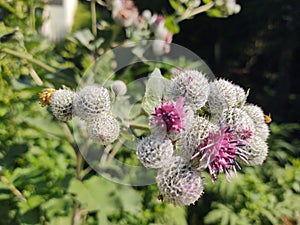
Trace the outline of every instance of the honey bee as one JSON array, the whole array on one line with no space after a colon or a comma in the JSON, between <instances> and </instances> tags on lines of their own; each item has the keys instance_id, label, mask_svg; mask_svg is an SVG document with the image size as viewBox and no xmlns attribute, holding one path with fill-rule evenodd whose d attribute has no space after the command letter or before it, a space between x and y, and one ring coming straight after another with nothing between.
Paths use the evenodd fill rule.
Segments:
<instances>
[{"instance_id":1,"label":"honey bee","mask_svg":"<svg viewBox=\"0 0 300 225\"><path fill-rule=\"evenodd\" d=\"M50 99L52 95L53 95L56 90L52 88L45 88L42 93L40 93L38 94L40 99L40 102L42 106L45 106L50 104Z\"/></svg>"},{"instance_id":2,"label":"honey bee","mask_svg":"<svg viewBox=\"0 0 300 225\"><path fill-rule=\"evenodd\" d=\"M264 115L265 117L265 122L268 124L272 122L271 113L267 114L269 115Z\"/></svg>"}]
</instances>

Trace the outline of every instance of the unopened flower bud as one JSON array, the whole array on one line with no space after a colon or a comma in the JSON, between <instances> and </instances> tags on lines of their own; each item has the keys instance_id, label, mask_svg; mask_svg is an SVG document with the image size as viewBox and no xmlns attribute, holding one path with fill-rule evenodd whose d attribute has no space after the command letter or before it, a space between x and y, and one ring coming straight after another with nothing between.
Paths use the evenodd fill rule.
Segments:
<instances>
[{"instance_id":1,"label":"unopened flower bud","mask_svg":"<svg viewBox=\"0 0 300 225\"><path fill-rule=\"evenodd\" d=\"M112 89L115 94L120 96L125 95L127 91L127 87L125 83L124 82L120 80L116 80L116 82L115 80L111 86Z\"/></svg>"}]
</instances>

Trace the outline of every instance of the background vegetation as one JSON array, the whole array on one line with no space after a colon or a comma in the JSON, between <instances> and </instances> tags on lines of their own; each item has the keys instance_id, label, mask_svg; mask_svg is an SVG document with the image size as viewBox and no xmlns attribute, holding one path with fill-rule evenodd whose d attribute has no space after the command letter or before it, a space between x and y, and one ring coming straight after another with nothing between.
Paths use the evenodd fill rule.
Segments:
<instances>
[{"instance_id":1,"label":"background vegetation","mask_svg":"<svg viewBox=\"0 0 300 225\"><path fill-rule=\"evenodd\" d=\"M299 75L299 17L300 3L296 0L285 1L273 0L260 1L256 0L241 2L242 8L241 13L225 19L216 18L198 15L192 19L179 23L181 31L173 37L173 42L188 48L204 59L217 76L226 77L246 88L250 88L250 101L259 105L272 114L273 121L270 126L272 132L269 142L270 151L268 159L262 166L254 168L245 168L230 184L221 176L220 181L212 185L206 174L206 192L196 205L185 208L171 206L157 200L157 189L155 185L143 187L131 187L116 184L99 176L85 162L79 164L80 156L74 149L74 142L66 125L55 120L48 111L40 107L37 94L46 86L58 88L64 85L75 88L82 75L100 53L96 47L100 44L103 51L111 48L110 38L114 28L95 33L91 29L90 2L81 0L72 33L63 41L55 44L48 41L38 32L42 23L43 2L35 0L0 0L0 167L0 224L7 225L32 224L130 224L134 225L163 224L173 225L230 224L280 224L291 225L300 224L300 164ZM154 11L173 13L172 9L167 1L135 1L140 10L149 8ZM154 67L139 64L132 70L121 71L122 78L127 82L151 72ZM105 19L111 22L110 13L97 4L97 20ZM118 156L135 162L135 154L125 151ZM122 31L115 41L124 39L126 34ZM103 67L103 73L112 71L112 66Z\"/></svg>"}]
</instances>

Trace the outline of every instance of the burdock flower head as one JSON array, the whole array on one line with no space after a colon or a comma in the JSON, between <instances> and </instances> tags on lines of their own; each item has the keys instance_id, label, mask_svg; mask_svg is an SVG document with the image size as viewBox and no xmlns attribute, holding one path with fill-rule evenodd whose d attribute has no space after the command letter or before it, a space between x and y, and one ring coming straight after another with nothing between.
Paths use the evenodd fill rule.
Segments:
<instances>
[{"instance_id":1,"label":"burdock flower head","mask_svg":"<svg viewBox=\"0 0 300 225\"><path fill-rule=\"evenodd\" d=\"M72 109L73 99L75 98L76 94L76 93L68 89L62 89L56 90L52 88L45 88L42 93L39 93L40 102L42 106L50 105L49 106L51 111L54 117L61 121L67 121L72 119Z\"/></svg>"},{"instance_id":2,"label":"burdock flower head","mask_svg":"<svg viewBox=\"0 0 300 225\"><path fill-rule=\"evenodd\" d=\"M208 80L205 74L200 72L196 70L184 70L171 80L171 83L168 91L169 91L170 96L173 96L175 100L176 99L180 96L186 97L185 98L185 104L186 106L190 106L194 111L200 110L205 104L207 102L210 90Z\"/></svg>"},{"instance_id":3,"label":"burdock flower head","mask_svg":"<svg viewBox=\"0 0 300 225\"><path fill-rule=\"evenodd\" d=\"M200 198L203 193L204 186L202 178L200 172L190 164L184 159L178 156L173 156L165 166L159 169L156 178L158 188L160 192L160 199L164 200L175 205L184 206L188 205L193 204Z\"/></svg>"},{"instance_id":4,"label":"burdock flower head","mask_svg":"<svg viewBox=\"0 0 300 225\"><path fill-rule=\"evenodd\" d=\"M162 101L160 106L155 107L155 113L153 113L150 119L150 124L154 129L158 129L164 132L169 133L173 131L180 131L184 128L183 119L185 115L184 109L183 104L184 106L184 97L179 97L175 103L175 104L169 101L165 102Z\"/></svg>"},{"instance_id":5,"label":"burdock flower head","mask_svg":"<svg viewBox=\"0 0 300 225\"><path fill-rule=\"evenodd\" d=\"M199 147L198 152L193 155L191 159L199 158L199 169L209 168L208 169L214 183L217 179L218 174L224 172L226 176L227 180L229 180L231 175L231 171L236 172L236 168L241 169L237 161L238 156L244 163L248 164L249 153L241 148L247 144L244 137L243 139L238 137L230 126L221 127L221 128L216 132L210 132L209 136L205 140ZM247 137L246 139L251 136ZM249 133L245 131L248 134Z\"/></svg>"}]
</instances>

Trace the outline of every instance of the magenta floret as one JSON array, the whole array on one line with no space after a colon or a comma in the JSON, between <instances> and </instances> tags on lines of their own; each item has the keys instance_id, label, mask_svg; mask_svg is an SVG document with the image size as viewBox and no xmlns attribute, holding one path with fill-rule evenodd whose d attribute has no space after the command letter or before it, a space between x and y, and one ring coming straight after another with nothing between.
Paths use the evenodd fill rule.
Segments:
<instances>
[{"instance_id":1,"label":"magenta floret","mask_svg":"<svg viewBox=\"0 0 300 225\"><path fill-rule=\"evenodd\" d=\"M161 105L155 108L155 113L152 114L151 123L158 126L163 130L165 130L168 132L177 131L181 131L184 127L183 122L183 118L185 115L183 106L184 104L184 98L180 97L176 102L175 104L169 101L165 102L162 102Z\"/></svg>"},{"instance_id":2,"label":"magenta floret","mask_svg":"<svg viewBox=\"0 0 300 225\"><path fill-rule=\"evenodd\" d=\"M199 147L199 149L196 154L192 155L192 159L200 157L199 161L200 165L199 164L200 169L208 168L210 174L213 182L217 180L218 174L224 172L227 179L229 180L231 175L231 171L236 172L237 167L239 169L241 168L236 160L237 156L244 162L248 165L248 158L249 154L241 147L246 145L246 141L243 139L238 137L233 131L230 126L223 127L217 132L210 132L209 136L205 140Z\"/></svg>"}]
</instances>

